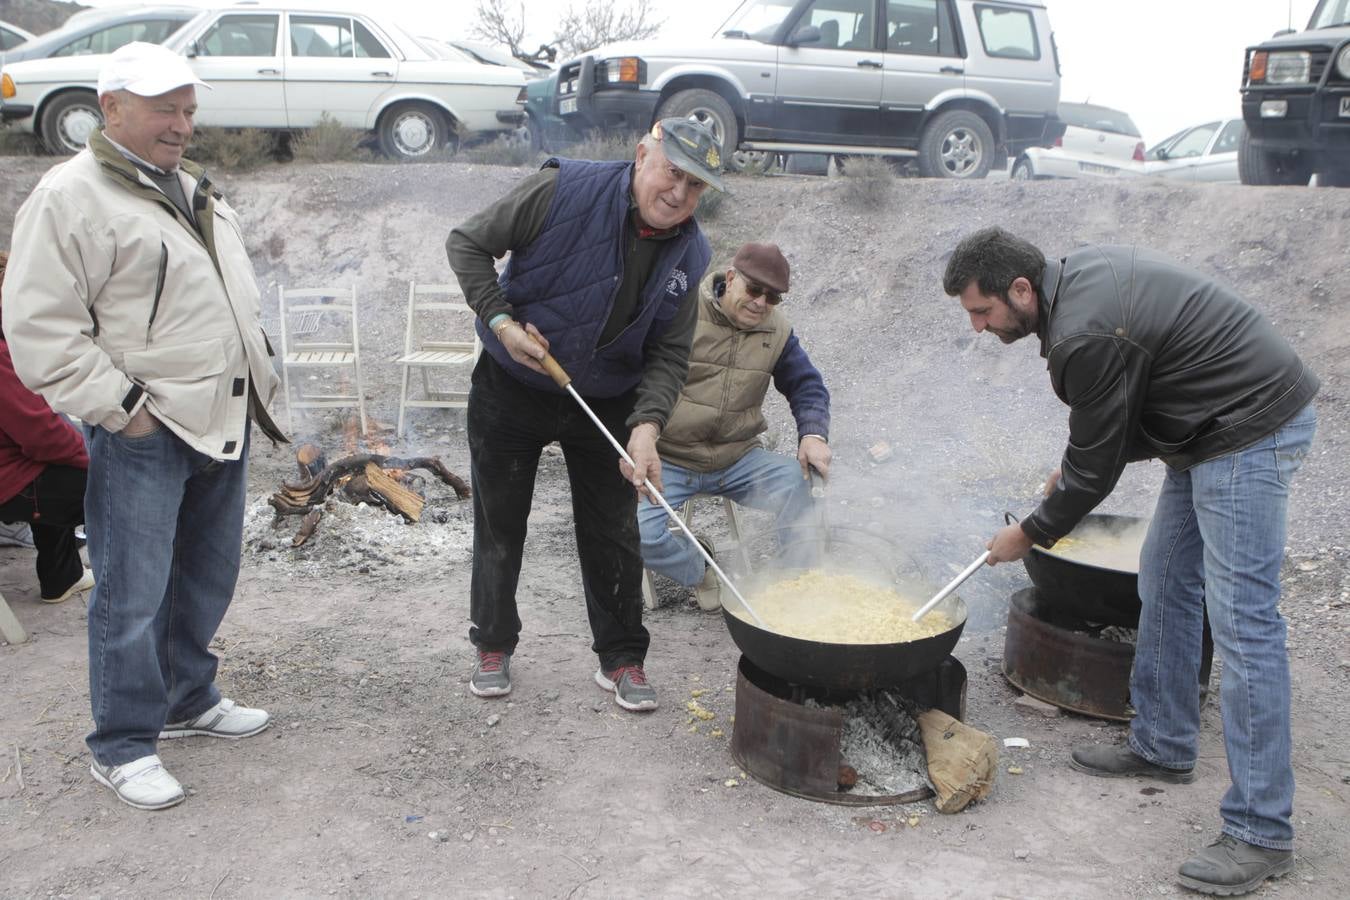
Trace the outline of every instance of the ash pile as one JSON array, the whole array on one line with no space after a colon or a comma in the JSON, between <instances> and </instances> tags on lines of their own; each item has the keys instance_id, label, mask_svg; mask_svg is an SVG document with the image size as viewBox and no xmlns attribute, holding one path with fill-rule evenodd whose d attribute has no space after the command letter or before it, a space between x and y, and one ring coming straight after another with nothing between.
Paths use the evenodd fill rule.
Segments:
<instances>
[{"instance_id":1,"label":"ash pile","mask_svg":"<svg viewBox=\"0 0 1350 900\"><path fill-rule=\"evenodd\" d=\"M805 705L817 708L832 708L844 719L840 747L841 759L839 781L839 789L859 796L890 797L910 794L923 789L936 790L928 776L928 763L918 716L920 711L909 701L895 693L880 690L863 693L841 705L828 705L808 698Z\"/></svg>"}]
</instances>

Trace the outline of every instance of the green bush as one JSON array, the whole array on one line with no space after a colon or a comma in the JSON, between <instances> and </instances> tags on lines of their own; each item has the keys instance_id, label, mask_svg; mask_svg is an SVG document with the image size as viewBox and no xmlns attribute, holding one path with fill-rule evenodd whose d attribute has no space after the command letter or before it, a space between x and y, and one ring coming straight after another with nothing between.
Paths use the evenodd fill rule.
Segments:
<instances>
[{"instance_id":1,"label":"green bush","mask_svg":"<svg viewBox=\"0 0 1350 900\"><path fill-rule=\"evenodd\" d=\"M566 148L560 155L569 158L602 161L621 161L634 159L639 138L631 134L611 134L589 137L584 141Z\"/></svg>"},{"instance_id":2,"label":"green bush","mask_svg":"<svg viewBox=\"0 0 1350 900\"><path fill-rule=\"evenodd\" d=\"M890 200L897 178L894 170L885 158L872 157L850 157L847 161L844 170L843 198L848 206L875 209L885 206Z\"/></svg>"},{"instance_id":3,"label":"green bush","mask_svg":"<svg viewBox=\"0 0 1350 900\"><path fill-rule=\"evenodd\" d=\"M201 128L196 130L192 146L186 156L201 164L241 172L253 170L275 159L276 139L272 133L256 128L235 129L213 128Z\"/></svg>"},{"instance_id":4,"label":"green bush","mask_svg":"<svg viewBox=\"0 0 1350 900\"><path fill-rule=\"evenodd\" d=\"M368 160L372 155L362 146L368 134L360 129L349 128L342 125L332 116L325 112L320 115L317 125L296 135L291 142L291 149L294 160L316 163Z\"/></svg>"}]
</instances>

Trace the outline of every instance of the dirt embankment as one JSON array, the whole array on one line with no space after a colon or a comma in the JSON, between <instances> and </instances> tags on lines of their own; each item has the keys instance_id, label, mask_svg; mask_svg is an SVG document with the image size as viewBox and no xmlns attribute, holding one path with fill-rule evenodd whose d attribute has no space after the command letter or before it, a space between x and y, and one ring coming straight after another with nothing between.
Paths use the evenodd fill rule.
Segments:
<instances>
[{"instance_id":1,"label":"dirt embankment","mask_svg":"<svg viewBox=\"0 0 1350 900\"><path fill-rule=\"evenodd\" d=\"M90 782L82 739L88 727L83 608L39 605L26 552L0 549L0 586L34 639L0 651L0 848L6 896L181 895L764 896L1140 897L1176 894L1174 866L1218 830L1217 803L1227 780L1216 703L1205 708L1199 781L1159 791L1141 783L1088 780L1066 768L1067 749L1082 740L1118 740L1121 728L1081 718L1023 719L999 670L1007 595L1027 582L1019 566L983 571L962 590L973 616L956 652L970 672L968 721L999 736L1027 736L1031 750L1009 750L992 798L955 817L938 817L928 804L857 811L791 799L743 778L727 752L736 652L720 620L675 602L648 616L654 643L648 666L664 705L652 716L623 715L594 685L562 459L543 458L520 592L525 627L510 700L490 703L467 695L469 528L466 508L432 489L431 516L409 528L365 508L332 513L306 549L291 551L289 527L273 532L263 500L293 469L288 451L259 444L254 451L243 580L218 642L226 693L273 710L277 724L261 737L228 745L197 739L163 747L165 762L193 791L183 806L157 815L128 810ZM1328 898L1350 895L1347 837L1350 601L1344 521L1350 477L1350 330L1345 317L1350 216L1343 191L1154 183L896 183L879 210L850 207L840 179L732 178L734 193L707 227L721 262L747 238L779 242L794 267L787 311L833 393L831 520L887 531L933 582L973 559L1006 510L1024 514L1064 443L1066 422L1031 341L1009 347L975 334L939 284L946 253L967 230L1000 222L1059 254L1082 242L1142 243L1233 282L1274 320L1323 379L1318 440L1293 493L1285 605L1293 664L1299 868L1265 893ZM449 164L280 167L219 182L242 216L261 285L268 331L276 331L276 287L358 283L371 414L396 452L437 454L464 476L469 466L460 413L416 411L406 440L393 440L407 281L448 281L443 242L450 227L507 189L524 171ZM13 211L46 167L45 160L5 160L0 182L0 246L8 243ZM1133 466L1104 510L1146 514L1161 474L1157 464ZM312 417L295 430L340 452L344 434L336 418ZM771 438L787 446L793 434L784 402L773 401ZM684 706L696 690L715 722L692 721ZM874 465L866 448L883 439L895 448L892 460Z\"/></svg>"}]
</instances>

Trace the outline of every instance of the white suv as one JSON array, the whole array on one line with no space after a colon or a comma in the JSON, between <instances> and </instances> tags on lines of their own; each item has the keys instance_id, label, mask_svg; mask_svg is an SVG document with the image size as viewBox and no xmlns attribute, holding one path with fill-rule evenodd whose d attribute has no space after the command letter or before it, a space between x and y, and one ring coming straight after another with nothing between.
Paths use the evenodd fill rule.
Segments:
<instances>
[{"instance_id":1,"label":"white suv","mask_svg":"<svg viewBox=\"0 0 1350 900\"><path fill-rule=\"evenodd\" d=\"M1056 113L1060 84L1057 56L1045 7L1034 0L744 0L714 37L700 42L638 41L609 44L560 66L547 110L578 131L621 129L644 131L659 117L688 116L707 122L730 158L734 150L916 158L921 175L975 179L1031 146L1049 146L1063 130Z\"/></svg>"},{"instance_id":2,"label":"white suv","mask_svg":"<svg viewBox=\"0 0 1350 900\"><path fill-rule=\"evenodd\" d=\"M1145 160L1144 144L1139 130L1126 113L1103 106L1064 102L1059 105L1059 116L1066 126L1063 136L1051 148L1029 148L1016 158L1010 176L1015 180L1050 178L1111 177L1127 172L1133 175Z\"/></svg>"}]
</instances>

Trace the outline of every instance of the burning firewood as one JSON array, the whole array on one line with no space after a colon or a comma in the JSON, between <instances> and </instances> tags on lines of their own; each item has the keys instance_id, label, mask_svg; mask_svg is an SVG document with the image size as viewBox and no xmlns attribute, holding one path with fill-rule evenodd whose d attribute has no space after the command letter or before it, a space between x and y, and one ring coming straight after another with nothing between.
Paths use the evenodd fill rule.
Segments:
<instances>
[{"instance_id":1,"label":"burning firewood","mask_svg":"<svg viewBox=\"0 0 1350 900\"><path fill-rule=\"evenodd\" d=\"M322 514L322 509L315 508L305 515L300 527L292 541L292 547L298 547L304 544L316 531Z\"/></svg>"},{"instance_id":2,"label":"burning firewood","mask_svg":"<svg viewBox=\"0 0 1350 900\"><path fill-rule=\"evenodd\" d=\"M372 464L377 469L424 469L433 473L444 483L452 487L458 499L467 499L471 494L470 488L463 480L448 469L438 458L426 457L404 459L372 454L358 454L338 461L327 466L314 478L299 484L286 484L267 501L279 515L304 515L313 507L322 503L335 488L340 486L344 479L359 473L366 473L368 482L367 464Z\"/></svg>"},{"instance_id":3,"label":"burning firewood","mask_svg":"<svg viewBox=\"0 0 1350 900\"><path fill-rule=\"evenodd\" d=\"M311 443L307 443L300 446L296 452L297 467L303 479L311 479L318 475L327 465L327 459L322 449Z\"/></svg>"}]
</instances>

